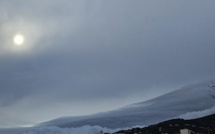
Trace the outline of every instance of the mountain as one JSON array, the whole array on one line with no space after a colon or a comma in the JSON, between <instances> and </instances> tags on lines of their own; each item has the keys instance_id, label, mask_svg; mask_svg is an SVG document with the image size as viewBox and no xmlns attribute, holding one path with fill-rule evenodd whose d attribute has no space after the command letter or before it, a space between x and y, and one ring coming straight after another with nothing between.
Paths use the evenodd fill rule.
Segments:
<instances>
[{"instance_id":1,"label":"mountain","mask_svg":"<svg viewBox=\"0 0 215 134\"><path fill-rule=\"evenodd\" d=\"M120 133L127 134L135 133L154 134L162 134L166 133L173 134L179 133L181 129L188 129L192 131L193 133L210 134L214 134L215 132L215 114L214 114L200 118L190 120L178 119L174 119L162 122L157 124L151 125L147 127L141 128L135 128L127 130L121 130L115 133L116 134Z\"/></svg>"},{"instance_id":2,"label":"mountain","mask_svg":"<svg viewBox=\"0 0 215 134\"><path fill-rule=\"evenodd\" d=\"M200 84L196 84L184 87L180 89L166 94L147 101L142 102L130 105L117 110L108 112L91 115L87 116L73 117L64 117L60 118L50 121L39 124L36 126L56 126L65 128L66 127L78 127L86 125L90 125L94 126L97 125L102 127L115 128L122 128L134 126L138 125L145 126L157 123L166 120L180 117L181 118L194 118L203 116L215 113L214 102L208 95L208 89L206 83L202 83Z\"/></svg>"}]
</instances>

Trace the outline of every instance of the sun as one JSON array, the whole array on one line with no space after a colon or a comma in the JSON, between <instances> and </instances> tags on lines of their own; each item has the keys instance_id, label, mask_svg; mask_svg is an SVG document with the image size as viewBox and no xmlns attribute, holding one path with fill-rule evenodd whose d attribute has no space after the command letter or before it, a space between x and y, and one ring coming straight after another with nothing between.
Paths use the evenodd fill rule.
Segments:
<instances>
[{"instance_id":1,"label":"sun","mask_svg":"<svg viewBox=\"0 0 215 134\"><path fill-rule=\"evenodd\" d=\"M21 34L17 34L13 37L13 41L15 45L22 45L25 41L25 39L23 35Z\"/></svg>"}]
</instances>

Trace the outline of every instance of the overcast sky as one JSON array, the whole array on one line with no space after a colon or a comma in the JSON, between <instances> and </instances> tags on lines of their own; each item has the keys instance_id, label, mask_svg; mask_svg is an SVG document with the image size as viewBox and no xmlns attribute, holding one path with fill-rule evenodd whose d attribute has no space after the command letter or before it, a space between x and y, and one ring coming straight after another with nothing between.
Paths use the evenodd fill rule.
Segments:
<instances>
[{"instance_id":1,"label":"overcast sky","mask_svg":"<svg viewBox=\"0 0 215 134\"><path fill-rule=\"evenodd\" d=\"M215 72L215 63L214 59L215 55L215 1L211 0L204 1L198 0L100 0L0 0L0 126L26 125L40 122L63 116L71 116L82 115L111 110L132 103L146 100L164 93L178 89L183 86L209 80L213 80ZM13 43L13 39L16 34L20 34L24 36L25 40L23 44L18 46Z\"/></svg>"}]
</instances>

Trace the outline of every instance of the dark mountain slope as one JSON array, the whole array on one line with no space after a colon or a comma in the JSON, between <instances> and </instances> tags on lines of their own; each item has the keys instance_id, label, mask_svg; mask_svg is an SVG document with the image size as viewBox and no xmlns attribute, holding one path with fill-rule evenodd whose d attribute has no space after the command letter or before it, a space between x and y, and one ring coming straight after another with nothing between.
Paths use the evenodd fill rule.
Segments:
<instances>
[{"instance_id":1,"label":"dark mountain slope","mask_svg":"<svg viewBox=\"0 0 215 134\"><path fill-rule=\"evenodd\" d=\"M189 120L179 119L174 119L162 122L157 124L142 128L136 128L128 130L122 130L118 132L116 132L116 134L119 133L131 134L136 133L153 134L159 134L166 133L173 134L177 134L179 133L181 129L188 129L192 131L193 133L210 134L214 134L215 132L215 114L201 118Z\"/></svg>"}]
</instances>

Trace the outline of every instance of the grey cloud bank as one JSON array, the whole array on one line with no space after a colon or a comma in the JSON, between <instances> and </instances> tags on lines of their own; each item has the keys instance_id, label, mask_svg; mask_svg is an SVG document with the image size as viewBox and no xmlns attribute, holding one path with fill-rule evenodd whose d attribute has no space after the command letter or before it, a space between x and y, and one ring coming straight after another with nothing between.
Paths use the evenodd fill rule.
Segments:
<instances>
[{"instance_id":1,"label":"grey cloud bank","mask_svg":"<svg viewBox=\"0 0 215 134\"><path fill-rule=\"evenodd\" d=\"M36 123L58 117L63 116L81 115L110 110L135 102L146 100L164 93L177 89L182 86L200 81L213 80L215 72L215 63L213 60L215 47L214 43L215 27L214 1L189 0L175 1L170 0L158 1L144 1L140 0L130 1L126 0L110 1L92 0L94 1L76 0L65 0L59 1L55 0L33 1L15 0L17 1L0 0L0 7L0 112L1 126L23 125L27 124ZM23 32L28 40L21 48L18 48L11 43L12 38L16 32Z\"/></svg>"},{"instance_id":2,"label":"grey cloud bank","mask_svg":"<svg viewBox=\"0 0 215 134\"><path fill-rule=\"evenodd\" d=\"M205 92L205 83L199 83L184 87L178 90L154 98L147 101L137 103L129 105L125 107L115 110L98 114L88 116L74 117L64 117L42 123L36 126L49 126L70 127L79 127L87 124L92 126L97 125L104 127L113 128L119 128L128 127L136 125L145 126L151 125L166 120L180 117L181 118L197 118L212 114L214 113L214 103L211 98L208 97L208 92Z\"/></svg>"}]
</instances>

